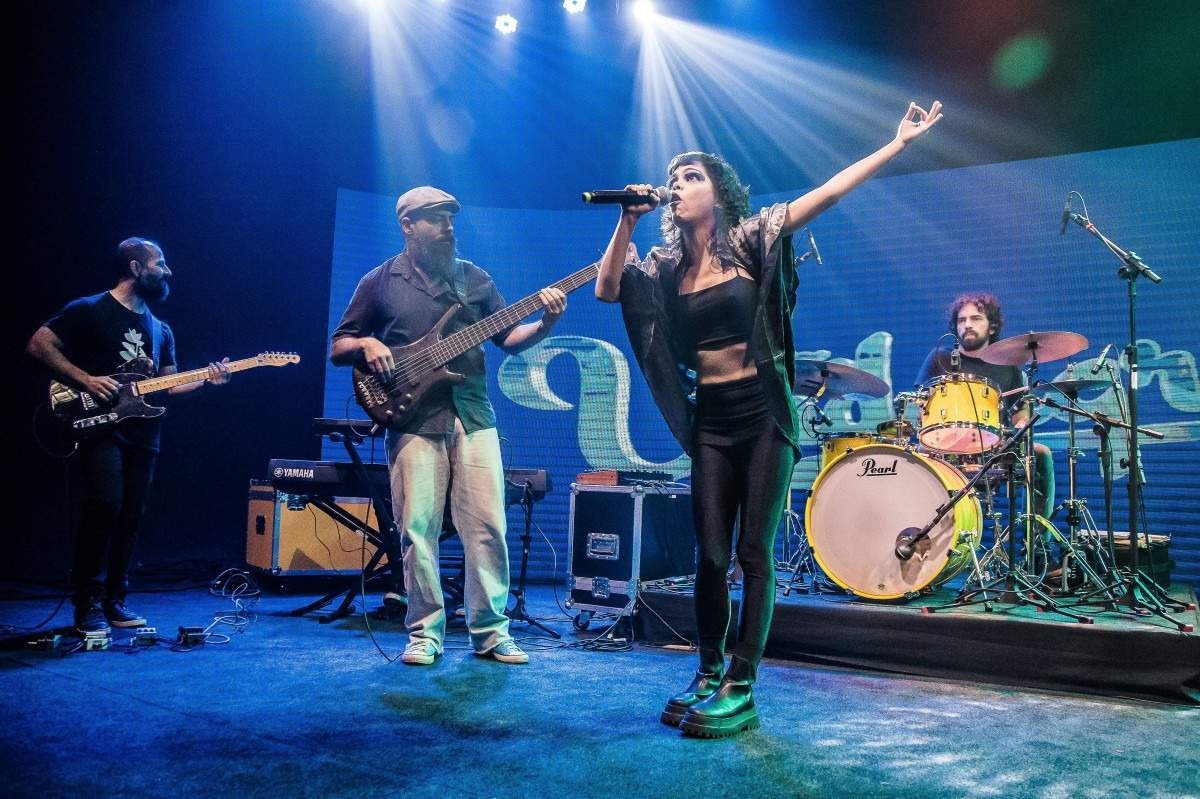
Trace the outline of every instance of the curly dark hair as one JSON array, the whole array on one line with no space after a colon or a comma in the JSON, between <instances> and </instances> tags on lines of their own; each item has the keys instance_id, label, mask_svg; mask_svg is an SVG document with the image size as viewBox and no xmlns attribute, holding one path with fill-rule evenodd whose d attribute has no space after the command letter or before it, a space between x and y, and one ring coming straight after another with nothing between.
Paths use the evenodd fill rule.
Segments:
<instances>
[{"instance_id":1,"label":"curly dark hair","mask_svg":"<svg viewBox=\"0 0 1200 799\"><path fill-rule=\"evenodd\" d=\"M989 344L997 340L1003 327L1003 318L999 301L993 294L980 292L981 293L966 293L958 295L953 302L950 308L948 327L951 333L957 334L957 320L959 313L966 304L973 304L983 311L989 323Z\"/></svg>"},{"instance_id":2,"label":"curly dark hair","mask_svg":"<svg viewBox=\"0 0 1200 799\"><path fill-rule=\"evenodd\" d=\"M667 168L668 179L681 165L696 164L702 168L714 185L715 197L715 220L710 246L713 253L725 268L733 266L733 258L728 241L728 230L750 215L749 196L749 187L742 184L734 168L719 155L693 151L679 154L672 158ZM683 256L683 238L674 218L671 207L663 206L660 227L664 242L668 250Z\"/></svg>"}]
</instances>

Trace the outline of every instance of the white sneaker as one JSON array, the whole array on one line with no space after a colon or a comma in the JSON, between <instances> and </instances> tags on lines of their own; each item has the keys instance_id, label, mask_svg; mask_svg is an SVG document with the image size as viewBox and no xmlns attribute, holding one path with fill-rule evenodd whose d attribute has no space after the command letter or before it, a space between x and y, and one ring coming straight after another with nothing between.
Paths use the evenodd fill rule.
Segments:
<instances>
[{"instance_id":1,"label":"white sneaker","mask_svg":"<svg viewBox=\"0 0 1200 799\"><path fill-rule=\"evenodd\" d=\"M402 663L409 665L432 665L440 653L432 642L422 639L410 639L401 657Z\"/></svg>"},{"instance_id":2,"label":"white sneaker","mask_svg":"<svg viewBox=\"0 0 1200 799\"><path fill-rule=\"evenodd\" d=\"M500 662L508 664L527 664L529 661L529 655L520 648L513 639L509 639L499 644L492 649L486 652L476 653L481 656L486 657L491 657Z\"/></svg>"}]
</instances>

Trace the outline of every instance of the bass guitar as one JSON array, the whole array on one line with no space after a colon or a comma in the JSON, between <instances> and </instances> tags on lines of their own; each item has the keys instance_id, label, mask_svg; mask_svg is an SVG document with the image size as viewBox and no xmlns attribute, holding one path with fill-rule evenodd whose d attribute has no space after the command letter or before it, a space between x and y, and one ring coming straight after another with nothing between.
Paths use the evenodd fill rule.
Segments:
<instances>
[{"instance_id":1,"label":"bass guitar","mask_svg":"<svg viewBox=\"0 0 1200 799\"><path fill-rule=\"evenodd\" d=\"M155 377L134 373L118 373L109 376L120 384L116 396L111 400L105 400L89 392L75 389L59 381L51 381L49 389L49 404L53 415L68 438L78 440L104 434L128 418L154 418L163 415L166 409L146 403L145 396L179 386L203 382L209 375L206 367L184 372ZM230 372L270 366L278 367L299 362L300 356L294 353L264 352L255 356L226 364Z\"/></svg>"},{"instance_id":2,"label":"bass guitar","mask_svg":"<svg viewBox=\"0 0 1200 799\"><path fill-rule=\"evenodd\" d=\"M536 292L452 334L442 335L463 306L456 304L450 307L428 333L414 343L391 348L395 366L388 375L376 375L361 364L353 368L353 387L357 401L373 422L383 427L402 429L412 419L426 397L441 386L463 382L466 377L447 368L448 363L496 334L508 329L543 306ZM598 262L589 265L551 285L568 294L593 280L598 273Z\"/></svg>"}]
</instances>

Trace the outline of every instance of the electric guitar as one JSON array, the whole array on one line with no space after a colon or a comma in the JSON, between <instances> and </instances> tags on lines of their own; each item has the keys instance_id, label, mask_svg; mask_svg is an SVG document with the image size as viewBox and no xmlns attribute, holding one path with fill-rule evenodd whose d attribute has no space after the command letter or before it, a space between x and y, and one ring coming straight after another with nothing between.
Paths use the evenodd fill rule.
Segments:
<instances>
[{"instance_id":1,"label":"electric guitar","mask_svg":"<svg viewBox=\"0 0 1200 799\"><path fill-rule=\"evenodd\" d=\"M536 292L444 338L443 332L463 307L458 304L451 306L428 333L414 343L391 348L395 366L388 375L376 375L361 364L353 367L353 384L356 400L371 419L380 426L401 429L409 423L426 397L442 385L461 383L466 377L447 368L446 364L500 332L508 329L543 306ZM569 294L594 279L598 273L598 262L589 265L551 285Z\"/></svg>"},{"instance_id":2,"label":"electric guitar","mask_svg":"<svg viewBox=\"0 0 1200 799\"><path fill-rule=\"evenodd\" d=\"M50 409L67 437L78 440L104 434L128 418L155 418L165 414L165 408L148 404L143 398L147 395L179 386L203 382L209 375L206 367L185 372L155 377L134 373L118 373L109 376L121 384L113 400L105 400L89 392L75 389L59 381L51 381L49 388ZM272 366L277 367L299 362L299 355L292 353L264 352L255 356L225 364L231 373L259 367Z\"/></svg>"}]
</instances>

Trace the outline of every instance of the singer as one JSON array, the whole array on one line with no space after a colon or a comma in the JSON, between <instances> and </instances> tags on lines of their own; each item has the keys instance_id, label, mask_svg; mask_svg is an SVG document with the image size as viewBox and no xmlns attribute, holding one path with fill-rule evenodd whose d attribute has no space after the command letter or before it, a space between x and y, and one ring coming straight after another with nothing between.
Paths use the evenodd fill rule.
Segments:
<instances>
[{"instance_id":1,"label":"singer","mask_svg":"<svg viewBox=\"0 0 1200 799\"><path fill-rule=\"evenodd\" d=\"M679 444L692 456L692 503L700 552L695 590L700 667L688 688L668 700L660 720L694 736L723 737L760 726L752 690L774 611L774 535L779 524L798 447L798 420L793 400L794 352L791 321L798 278L794 268L791 235L862 183L940 120L940 101L927 111L911 103L890 143L838 173L825 184L794 200L750 213L748 191L729 164L717 155L689 151L674 157L667 168L669 199L659 223L665 244L640 261L630 242L634 227L655 204L625 205L600 265L595 294L601 300L620 303L631 344L658 407ZM737 555L744 574L741 616L728 672L724 649L731 613L727 573L735 519L740 523ZM694 385L684 376L689 370L696 375L696 407L688 399ZM626 187L649 193L648 184Z\"/></svg>"},{"instance_id":2,"label":"singer","mask_svg":"<svg viewBox=\"0 0 1200 799\"><path fill-rule=\"evenodd\" d=\"M960 294L951 305L948 326L961 343L953 351L935 347L927 356L919 373L917 383L923 385L936 377L956 371L988 378L1004 392L1027 384L1020 367L991 364L979 358L988 346L998 340L1003 323L1000 303L994 295L987 293ZM1053 512L1055 497L1055 481L1053 453L1045 444L1035 443L1034 512L1048 520ZM1012 396L1002 410L1002 424L1016 427L1024 424L1027 416L1018 404L1021 396ZM955 350L959 351L959 365L953 365Z\"/></svg>"}]
</instances>

